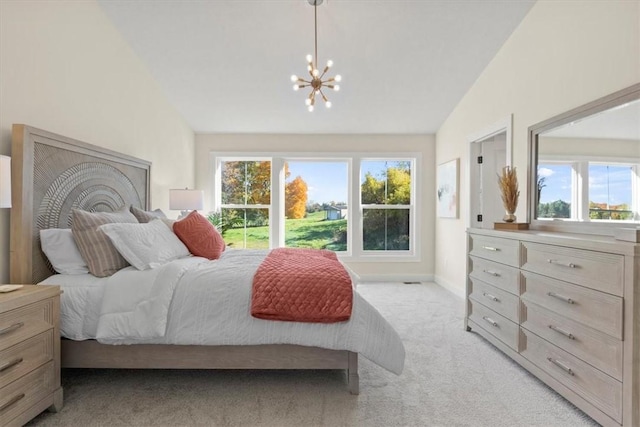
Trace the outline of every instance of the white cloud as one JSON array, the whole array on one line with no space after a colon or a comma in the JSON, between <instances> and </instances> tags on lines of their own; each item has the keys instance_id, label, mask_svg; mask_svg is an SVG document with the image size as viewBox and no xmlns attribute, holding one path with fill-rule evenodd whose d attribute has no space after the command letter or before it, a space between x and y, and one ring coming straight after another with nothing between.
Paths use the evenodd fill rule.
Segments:
<instances>
[{"instance_id":1,"label":"white cloud","mask_svg":"<svg viewBox=\"0 0 640 427\"><path fill-rule=\"evenodd\" d=\"M546 168L542 167L538 169L538 176L541 177L548 177L554 174L554 171L548 168Z\"/></svg>"}]
</instances>

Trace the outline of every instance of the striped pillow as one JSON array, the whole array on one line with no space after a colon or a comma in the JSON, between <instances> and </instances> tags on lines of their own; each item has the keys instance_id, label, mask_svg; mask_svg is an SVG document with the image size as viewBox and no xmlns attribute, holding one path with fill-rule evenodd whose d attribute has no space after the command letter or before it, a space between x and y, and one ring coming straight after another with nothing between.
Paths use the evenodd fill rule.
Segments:
<instances>
[{"instance_id":1,"label":"striped pillow","mask_svg":"<svg viewBox=\"0 0 640 427\"><path fill-rule=\"evenodd\" d=\"M137 218L138 222L143 223L147 223L157 218L166 218L166 216L162 210L158 209L151 211L147 211L143 210L131 205L130 210L133 215Z\"/></svg>"},{"instance_id":2,"label":"striped pillow","mask_svg":"<svg viewBox=\"0 0 640 427\"><path fill-rule=\"evenodd\" d=\"M107 235L102 231L98 229L99 226L109 223L138 223L136 217L125 207L116 212L89 212L76 209L72 209L72 231L74 239L83 258L87 263L90 273L97 277L106 277L129 265L127 261L122 257L113 245Z\"/></svg>"}]
</instances>

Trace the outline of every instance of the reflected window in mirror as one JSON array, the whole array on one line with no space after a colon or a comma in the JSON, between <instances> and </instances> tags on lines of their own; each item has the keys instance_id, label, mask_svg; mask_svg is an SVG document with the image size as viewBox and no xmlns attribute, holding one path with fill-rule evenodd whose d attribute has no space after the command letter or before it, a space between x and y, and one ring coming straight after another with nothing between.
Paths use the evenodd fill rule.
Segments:
<instances>
[{"instance_id":1,"label":"reflected window in mirror","mask_svg":"<svg viewBox=\"0 0 640 427\"><path fill-rule=\"evenodd\" d=\"M629 223L640 224L640 83L562 114L533 126L529 130L530 152L530 202L529 209L532 228L563 231L574 231L599 234L613 234L612 230L621 225L629 228Z\"/></svg>"}]
</instances>

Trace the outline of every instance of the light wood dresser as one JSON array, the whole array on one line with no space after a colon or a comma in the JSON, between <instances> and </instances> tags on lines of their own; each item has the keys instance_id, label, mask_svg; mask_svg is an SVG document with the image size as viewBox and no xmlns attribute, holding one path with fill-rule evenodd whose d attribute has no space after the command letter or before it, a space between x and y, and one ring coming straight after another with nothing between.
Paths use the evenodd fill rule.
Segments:
<instances>
[{"instance_id":1,"label":"light wood dresser","mask_svg":"<svg viewBox=\"0 0 640 427\"><path fill-rule=\"evenodd\" d=\"M60 377L59 286L46 286L26 285L21 289L6 293L0 293L0 426L19 426L24 424L47 408L56 412L62 408L63 398Z\"/></svg>"},{"instance_id":2,"label":"light wood dresser","mask_svg":"<svg viewBox=\"0 0 640 427\"><path fill-rule=\"evenodd\" d=\"M467 298L466 328L478 333L604 426L640 426L640 289L636 290L640 277L640 244L618 241L611 237L530 231L502 231L479 229L468 229Z\"/></svg>"}]
</instances>

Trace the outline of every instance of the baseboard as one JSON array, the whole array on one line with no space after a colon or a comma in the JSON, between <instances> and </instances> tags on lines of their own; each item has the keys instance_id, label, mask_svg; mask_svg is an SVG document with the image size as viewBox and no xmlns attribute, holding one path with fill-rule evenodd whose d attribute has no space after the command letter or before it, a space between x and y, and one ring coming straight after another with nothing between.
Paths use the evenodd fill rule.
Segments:
<instances>
[{"instance_id":1,"label":"baseboard","mask_svg":"<svg viewBox=\"0 0 640 427\"><path fill-rule=\"evenodd\" d=\"M410 282L431 282L435 279L433 275L411 274L366 274L364 275L359 275L360 283L378 283L383 282L387 283Z\"/></svg>"},{"instance_id":2,"label":"baseboard","mask_svg":"<svg viewBox=\"0 0 640 427\"><path fill-rule=\"evenodd\" d=\"M465 299L465 291L464 287L456 286L439 276L435 276L434 282L442 287L461 299Z\"/></svg>"}]
</instances>

